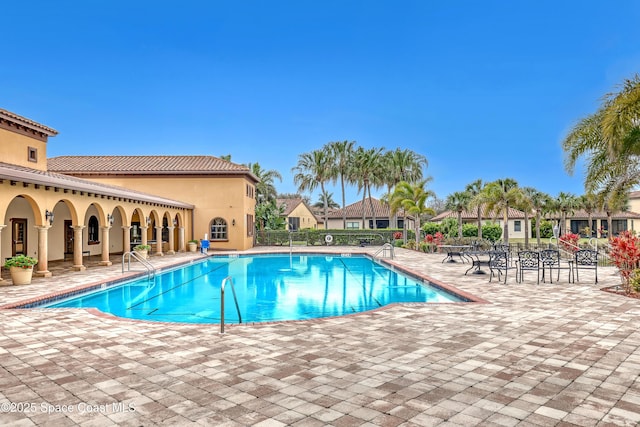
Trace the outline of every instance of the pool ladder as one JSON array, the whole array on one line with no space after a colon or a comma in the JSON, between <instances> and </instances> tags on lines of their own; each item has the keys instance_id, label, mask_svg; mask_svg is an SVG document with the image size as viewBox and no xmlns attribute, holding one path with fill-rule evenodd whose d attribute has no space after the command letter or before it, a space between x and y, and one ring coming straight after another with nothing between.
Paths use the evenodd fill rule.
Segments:
<instances>
[{"instance_id":1,"label":"pool ladder","mask_svg":"<svg viewBox=\"0 0 640 427\"><path fill-rule=\"evenodd\" d=\"M133 258L139 262L147 271L147 276L149 281L155 277L155 269L151 263L141 256L133 251L123 253L122 260L122 273L126 272L125 271L125 265L127 266L126 271L131 271L131 258Z\"/></svg>"},{"instance_id":2,"label":"pool ladder","mask_svg":"<svg viewBox=\"0 0 640 427\"><path fill-rule=\"evenodd\" d=\"M381 257L379 258L387 257L387 253L390 259L394 259L394 247L392 244L388 243L384 243L382 247L373 255L374 258L378 258L378 255L382 253Z\"/></svg>"},{"instance_id":3,"label":"pool ladder","mask_svg":"<svg viewBox=\"0 0 640 427\"><path fill-rule=\"evenodd\" d=\"M224 300L225 287L226 283L229 283L231 287L237 312L238 313L239 323L242 323L242 320L235 290L233 278L230 276L228 276L222 280L221 287L221 303L220 314L221 312L220 334L224 334L224 304L225 298Z\"/></svg>"}]
</instances>

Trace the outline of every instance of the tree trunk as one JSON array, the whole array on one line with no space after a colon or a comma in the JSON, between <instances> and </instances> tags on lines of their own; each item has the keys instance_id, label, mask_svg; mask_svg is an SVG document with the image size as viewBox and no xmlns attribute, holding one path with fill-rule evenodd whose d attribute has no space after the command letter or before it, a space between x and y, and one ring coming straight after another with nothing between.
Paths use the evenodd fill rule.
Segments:
<instances>
[{"instance_id":1,"label":"tree trunk","mask_svg":"<svg viewBox=\"0 0 640 427\"><path fill-rule=\"evenodd\" d=\"M346 229L346 220L345 201L345 192L344 177L341 173L341 181L342 197L342 201L343 221L343 229L347 230ZM326 225L325 223L325 227L326 229Z\"/></svg>"},{"instance_id":2,"label":"tree trunk","mask_svg":"<svg viewBox=\"0 0 640 427\"><path fill-rule=\"evenodd\" d=\"M539 210L536 210L536 229L537 245L540 246L541 242L540 232L540 228L541 216Z\"/></svg>"},{"instance_id":3,"label":"tree trunk","mask_svg":"<svg viewBox=\"0 0 640 427\"><path fill-rule=\"evenodd\" d=\"M506 245L508 243L509 238L508 233L508 214L509 206L507 205L504 210L503 217L504 224L503 225L503 239Z\"/></svg>"},{"instance_id":4,"label":"tree trunk","mask_svg":"<svg viewBox=\"0 0 640 427\"><path fill-rule=\"evenodd\" d=\"M323 183L321 183L321 186L322 194L326 196L324 198L323 196L324 202L324 224L325 230L328 229L328 206L327 199Z\"/></svg>"},{"instance_id":5,"label":"tree trunk","mask_svg":"<svg viewBox=\"0 0 640 427\"><path fill-rule=\"evenodd\" d=\"M481 240L483 236L482 233L482 219L480 206L478 206L477 209L477 215L478 235L478 239Z\"/></svg>"},{"instance_id":6,"label":"tree trunk","mask_svg":"<svg viewBox=\"0 0 640 427\"><path fill-rule=\"evenodd\" d=\"M376 217L372 201L370 190L370 184L368 187L368 196L370 208L371 208L372 220L373 229L377 229L377 224Z\"/></svg>"},{"instance_id":7,"label":"tree trunk","mask_svg":"<svg viewBox=\"0 0 640 427\"><path fill-rule=\"evenodd\" d=\"M528 248L529 244L529 227L528 214L529 213L525 212L524 224L525 242L525 248L529 249Z\"/></svg>"},{"instance_id":8,"label":"tree trunk","mask_svg":"<svg viewBox=\"0 0 640 427\"><path fill-rule=\"evenodd\" d=\"M462 217L462 210L458 210L458 237L461 238L463 237Z\"/></svg>"}]
</instances>

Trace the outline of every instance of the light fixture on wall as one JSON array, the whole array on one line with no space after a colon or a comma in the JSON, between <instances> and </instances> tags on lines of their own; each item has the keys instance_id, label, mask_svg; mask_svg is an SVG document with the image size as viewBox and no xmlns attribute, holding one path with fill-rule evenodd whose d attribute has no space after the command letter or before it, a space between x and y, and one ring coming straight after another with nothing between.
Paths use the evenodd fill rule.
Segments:
<instances>
[{"instance_id":1,"label":"light fixture on wall","mask_svg":"<svg viewBox=\"0 0 640 427\"><path fill-rule=\"evenodd\" d=\"M150 217L146 217L146 222L147 226L151 224L151 220Z\"/></svg>"},{"instance_id":2,"label":"light fixture on wall","mask_svg":"<svg viewBox=\"0 0 640 427\"><path fill-rule=\"evenodd\" d=\"M232 226L235 226L236 224L236 223L235 219L232 219Z\"/></svg>"},{"instance_id":3,"label":"light fixture on wall","mask_svg":"<svg viewBox=\"0 0 640 427\"><path fill-rule=\"evenodd\" d=\"M45 219L49 222L50 226L52 226L54 219L54 214L48 210L45 210Z\"/></svg>"},{"instance_id":4,"label":"light fixture on wall","mask_svg":"<svg viewBox=\"0 0 640 427\"><path fill-rule=\"evenodd\" d=\"M113 225L114 221L114 217L110 214L107 214L107 222L110 226Z\"/></svg>"}]
</instances>

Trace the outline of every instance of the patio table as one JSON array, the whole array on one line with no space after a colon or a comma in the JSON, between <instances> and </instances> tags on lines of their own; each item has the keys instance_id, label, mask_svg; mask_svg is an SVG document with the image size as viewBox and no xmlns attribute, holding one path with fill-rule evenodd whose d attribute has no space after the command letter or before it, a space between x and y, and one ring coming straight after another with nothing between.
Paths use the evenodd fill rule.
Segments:
<instances>
[{"instance_id":1,"label":"patio table","mask_svg":"<svg viewBox=\"0 0 640 427\"><path fill-rule=\"evenodd\" d=\"M483 266L489 266L490 260L490 251L486 250L477 250L473 251L466 251L462 254L472 260L472 266L463 273L466 275L470 272L469 271L473 270L471 274L486 274L488 273L480 268Z\"/></svg>"},{"instance_id":2,"label":"patio table","mask_svg":"<svg viewBox=\"0 0 640 427\"><path fill-rule=\"evenodd\" d=\"M464 264L465 260L463 254L466 250L474 248L470 245L441 245L440 248L447 251L447 256L443 259L442 263L447 262L456 262L454 256L459 257Z\"/></svg>"}]
</instances>

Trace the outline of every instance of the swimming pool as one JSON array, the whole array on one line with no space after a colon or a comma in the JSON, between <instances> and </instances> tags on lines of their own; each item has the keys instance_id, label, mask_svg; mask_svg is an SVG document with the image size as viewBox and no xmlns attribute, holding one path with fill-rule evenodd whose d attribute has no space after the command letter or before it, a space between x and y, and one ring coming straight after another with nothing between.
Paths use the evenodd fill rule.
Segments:
<instances>
[{"instance_id":1,"label":"swimming pool","mask_svg":"<svg viewBox=\"0 0 640 427\"><path fill-rule=\"evenodd\" d=\"M195 323L220 323L220 289L222 280L228 276L233 277L242 323L306 319L345 315L375 309L392 303L415 302L459 302L465 299L412 277L391 270L364 256L276 255L215 257L177 269L166 271L151 280L144 278L48 305L53 308L70 307L95 308L119 317L152 321ZM225 323L239 323L238 314L228 284L225 293Z\"/></svg>"}]
</instances>

